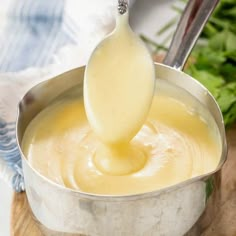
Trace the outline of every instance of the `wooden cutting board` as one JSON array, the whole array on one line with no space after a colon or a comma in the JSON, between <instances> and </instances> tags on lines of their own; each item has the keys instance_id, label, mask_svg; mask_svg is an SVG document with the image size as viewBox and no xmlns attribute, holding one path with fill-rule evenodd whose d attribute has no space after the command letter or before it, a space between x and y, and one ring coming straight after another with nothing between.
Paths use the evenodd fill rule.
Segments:
<instances>
[{"instance_id":1,"label":"wooden cutting board","mask_svg":"<svg viewBox=\"0 0 236 236\"><path fill-rule=\"evenodd\" d=\"M236 236L236 124L227 133L228 148L229 148L228 158L221 171L216 176L214 180L216 187L216 189L211 196L207 204L207 208L195 226L190 231L187 235L216 236ZM11 236L43 236L31 214L25 193L15 193L13 197L11 213Z\"/></svg>"}]
</instances>

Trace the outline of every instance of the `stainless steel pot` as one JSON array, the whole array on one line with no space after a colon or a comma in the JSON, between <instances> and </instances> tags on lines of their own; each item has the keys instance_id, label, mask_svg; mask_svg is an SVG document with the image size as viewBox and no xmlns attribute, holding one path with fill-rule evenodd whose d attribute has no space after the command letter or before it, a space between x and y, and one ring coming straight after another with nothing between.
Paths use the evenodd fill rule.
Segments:
<instances>
[{"instance_id":1,"label":"stainless steel pot","mask_svg":"<svg viewBox=\"0 0 236 236\"><path fill-rule=\"evenodd\" d=\"M31 167L23 153L21 152L26 191L28 200L34 216L41 227L45 235L79 235L102 236L118 235L125 236L138 236L145 235L150 236L155 235L174 236L183 235L192 227L204 210L206 202L206 180L221 168L226 159L227 151L224 125L221 112L216 102L208 90L195 80L180 70L184 64L186 59L194 44L203 26L217 2L218 1L209 0L201 1L196 0L190 1L181 20L168 54L164 63L171 65L155 64L156 72L159 80L165 80L184 89L199 100L209 111L216 123L220 134L222 151L219 165L213 172L193 178L173 186L152 192L134 195L124 196L105 196L85 193L63 187L47 179ZM81 67L70 71L44 82L34 87L28 91L19 104L17 124L17 138L19 147L21 151L21 141L26 128L32 119L58 96L74 86L81 88L81 96L84 71L85 67ZM181 41L185 46L181 47ZM191 20L190 24L185 23ZM192 17L193 12L195 18Z\"/></svg>"}]
</instances>

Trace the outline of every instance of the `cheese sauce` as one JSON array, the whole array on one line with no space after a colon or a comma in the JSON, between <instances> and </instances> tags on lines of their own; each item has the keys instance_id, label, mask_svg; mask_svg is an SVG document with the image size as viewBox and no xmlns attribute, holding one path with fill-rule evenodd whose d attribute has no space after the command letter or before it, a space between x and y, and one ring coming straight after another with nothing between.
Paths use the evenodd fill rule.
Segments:
<instances>
[{"instance_id":1,"label":"cheese sauce","mask_svg":"<svg viewBox=\"0 0 236 236\"><path fill-rule=\"evenodd\" d=\"M157 84L157 91L155 95L146 121L139 132L131 141L128 147L128 152L125 148L125 155L131 153L122 164L131 165L132 172L121 174L116 166L116 160L117 156L103 144L91 128L86 117L82 95L78 93L77 88L58 99L35 117L27 128L22 143L23 151L29 162L38 172L55 182L66 187L96 194L121 195L140 193L151 191L170 186L193 177L212 171L217 167L220 157L220 139L216 124L205 108L196 100L184 91L160 80ZM111 174L96 164L100 155L107 155L112 158L101 159L108 161L103 165L113 170ZM137 165L139 161L138 168L132 167ZM136 159L134 153L138 154Z\"/></svg>"}]
</instances>

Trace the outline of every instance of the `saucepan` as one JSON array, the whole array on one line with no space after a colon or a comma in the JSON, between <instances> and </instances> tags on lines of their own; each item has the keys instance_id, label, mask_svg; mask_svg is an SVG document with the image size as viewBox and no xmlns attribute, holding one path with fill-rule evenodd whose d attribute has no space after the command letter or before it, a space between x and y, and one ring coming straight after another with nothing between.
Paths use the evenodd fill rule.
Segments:
<instances>
[{"instance_id":1,"label":"saucepan","mask_svg":"<svg viewBox=\"0 0 236 236\"><path fill-rule=\"evenodd\" d=\"M26 192L28 200L32 213L45 235L79 235L102 236L120 235L125 236L157 235L172 236L184 235L193 226L205 209L207 195L206 190L207 180L220 170L227 157L227 150L224 123L220 109L215 100L208 90L193 78L181 71L186 60L209 16L217 4L218 0L190 0L181 18L169 50L163 64L156 63L155 67L158 80L164 80L181 88L189 93L205 106L215 121L221 140L221 156L220 161L216 169L210 173L195 177L175 185L151 192L139 194L122 196L111 196L91 194L66 188L55 183L46 178L32 168L21 150L21 142L26 128L33 118L59 96L72 88L76 86L82 95L83 79L85 67L77 68L41 83L35 86L28 91L19 103L17 123L17 141L21 153Z\"/></svg>"}]
</instances>

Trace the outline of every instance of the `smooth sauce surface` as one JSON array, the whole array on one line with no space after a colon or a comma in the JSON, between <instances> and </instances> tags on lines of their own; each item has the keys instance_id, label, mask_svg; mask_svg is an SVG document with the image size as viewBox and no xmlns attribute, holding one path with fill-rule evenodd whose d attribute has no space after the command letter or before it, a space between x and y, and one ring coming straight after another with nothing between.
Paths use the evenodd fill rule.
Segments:
<instances>
[{"instance_id":1,"label":"smooth sauce surface","mask_svg":"<svg viewBox=\"0 0 236 236\"><path fill-rule=\"evenodd\" d=\"M102 144L101 142L91 129L88 123L86 116L82 98L79 95L62 98L44 110L31 122L26 131L24 136L22 145L23 151L31 165L43 175L57 183L72 189L78 189L82 191L90 193L114 195L122 195L146 192L155 190L175 184L201 174L207 173L215 169L219 162L221 150L218 133L212 132L212 126L207 123L203 117L199 116L198 112L193 110L192 104L185 104L174 97L164 92L158 91L154 98L148 117L145 124L132 141L130 145L144 154L146 158L142 168L132 173L123 175L114 175L100 170L96 165L96 156L100 155L98 151ZM192 99L184 99L187 101Z\"/></svg>"}]
</instances>

